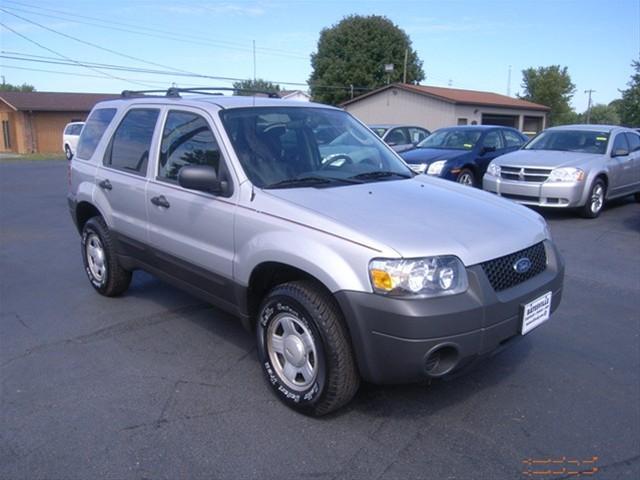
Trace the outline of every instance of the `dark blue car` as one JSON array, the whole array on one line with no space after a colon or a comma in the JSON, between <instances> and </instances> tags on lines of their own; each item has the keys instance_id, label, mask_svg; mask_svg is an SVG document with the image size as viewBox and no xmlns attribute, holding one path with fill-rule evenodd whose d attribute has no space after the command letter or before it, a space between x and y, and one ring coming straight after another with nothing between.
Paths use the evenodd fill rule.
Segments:
<instances>
[{"instance_id":1,"label":"dark blue car","mask_svg":"<svg viewBox=\"0 0 640 480\"><path fill-rule=\"evenodd\" d=\"M514 128L482 125L484 126L461 126L438 129L417 145L415 149L400 154L403 159L411 166L414 171L444 178L468 185L477 186L481 184L482 178L491 160L501 155L518 149L529 139Z\"/></svg>"}]
</instances>

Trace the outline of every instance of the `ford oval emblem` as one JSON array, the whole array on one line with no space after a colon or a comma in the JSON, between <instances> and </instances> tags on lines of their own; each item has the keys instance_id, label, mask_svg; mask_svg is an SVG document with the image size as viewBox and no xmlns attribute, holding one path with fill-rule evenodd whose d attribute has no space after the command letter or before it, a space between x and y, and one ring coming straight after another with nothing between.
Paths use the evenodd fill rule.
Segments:
<instances>
[{"instance_id":1,"label":"ford oval emblem","mask_svg":"<svg viewBox=\"0 0 640 480\"><path fill-rule=\"evenodd\" d=\"M523 274L529 271L531 267L531 262L529 258L525 257L523 257L516 261L513 265L514 270L519 274Z\"/></svg>"}]
</instances>

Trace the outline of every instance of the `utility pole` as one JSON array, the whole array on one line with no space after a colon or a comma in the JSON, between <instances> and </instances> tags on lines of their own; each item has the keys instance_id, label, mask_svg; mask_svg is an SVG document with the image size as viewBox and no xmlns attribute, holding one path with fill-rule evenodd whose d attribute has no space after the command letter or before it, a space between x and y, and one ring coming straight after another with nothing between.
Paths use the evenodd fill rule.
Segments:
<instances>
[{"instance_id":1,"label":"utility pole","mask_svg":"<svg viewBox=\"0 0 640 480\"><path fill-rule=\"evenodd\" d=\"M407 73L408 53L408 49L409 48L405 49L404 62L403 79L403 83L406 84L407 82Z\"/></svg>"},{"instance_id":2,"label":"utility pole","mask_svg":"<svg viewBox=\"0 0 640 480\"><path fill-rule=\"evenodd\" d=\"M590 122L590 114L592 102L592 93L595 93L595 90L591 89L587 90L585 90L584 93L588 93L588 101L587 116L586 123L589 124Z\"/></svg>"},{"instance_id":3,"label":"utility pole","mask_svg":"<svg viewBox=\"0 0 640 480\"><path fill-rule=\"evenodd\" d=\"M256 77L256 49L255 40L253 40L253 77L254 83L255 85Z\"/></svg>"},{"instance_id":4,"label":"utility pole","mask_svg":"<svg viewBox=\"0 0 640 480\"><path fill-rule=\"evenodd\" d=\"M354 97L354 88L353 84L350 84L350 96L352 100Z\"/></svg>"},{"instance_id":5,"label":"utility pole","mask_svg":"<svg viewBox=\"0 0 640 480\"><path fill-rule=\"evenodd\" d=\"M511 88L511 73L512 65L509 65L508 69L508 73L507 90L507 96L510 96Z\"/></svg>"}]
</instances>

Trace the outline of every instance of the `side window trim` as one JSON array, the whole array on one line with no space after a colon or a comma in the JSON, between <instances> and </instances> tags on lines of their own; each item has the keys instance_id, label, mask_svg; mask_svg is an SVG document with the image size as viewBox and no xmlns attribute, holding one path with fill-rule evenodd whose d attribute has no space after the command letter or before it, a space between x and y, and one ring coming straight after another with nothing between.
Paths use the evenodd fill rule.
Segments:
<instances>
[{"instance_id":1,"label":"side window trim","mask_svg":"<svg viewBox=\"0 0 640 480\"><path fill-rule=\"evenodd\" d=\"M149 164L153 163L153 169L149 175L152 182L158 182L165 185L170 185L183 191L200 195L205 195L212 198L219 198L220 196L204 192L185 189L179 185L177 181L160 177L160 161L162 137L170 113L173 112L194 114L200 116L206 123L218 147L220 154L220 168L224 168L227 170L230 184L230 198L235 192L235 171L228 158L227 153L217 128L207 111L195 107L187 106L173 107L175 106L168 106L161 115L160 124L156 129L156 133L159 138L155 143L157 148L153 151L153 162L149 161Z\"/></svg>"},{"instance_id":2,"label":"side window trim","mask_svg":"<svg viewBox=\"0 0 640 480\"><path fill-rule=\"evenodd\" d=\"M163 110L162 105L152 104L135 104L121 111L116 123L112 121L113 128L109 135L109 141L105 148L101 164L101 167L113 171L130 175L136 178L148 178L153 156L156 150L158 130L158 126L163 115ZM107 157L111 157L114 140L116 133L127 116L132 110L154 110L158 111L158 116L154 128L149 147L149 155L147 159L145 171L137 172L115 167L106 163Z\"/></svg>"}]
</instances>

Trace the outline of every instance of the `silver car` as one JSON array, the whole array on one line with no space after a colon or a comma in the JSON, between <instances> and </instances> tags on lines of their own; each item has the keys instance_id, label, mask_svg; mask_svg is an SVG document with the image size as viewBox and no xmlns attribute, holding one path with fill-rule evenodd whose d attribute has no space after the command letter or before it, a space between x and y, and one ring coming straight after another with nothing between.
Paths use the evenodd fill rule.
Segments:
<instances>
[{"instance_id":1,"label":"silver car","mask_svg":"<svg viewBox=\"0 0 640 480\"><path fill-rule=\"evenodd\" d=\"M392 149L398 153L413 149L417 144L430 135L430 131L422 127L411 125L385 124L375 124L367 126L372 130L388 144Z\"/></svg>"},{"instance_id":2,"label":"silver car","mask_svg":"<svg viewBox=\"0 0 640 480\"><path fill-rule=\"evenodd\" d=\"M570 125L547 129L529 142L520 150L501 156L490 164L483 179L483 189L526 205L556 208L579 208L583 217L592 218L599 216L606 200L633 194L640 200L640 135L632 129L601 125Z\"/></svg>"},{"instance_id":3,"label":"silver car","mask_svg":"<svg viewBox=\"0 0 640 480\"><path fill-rule=\"evenodd\" d=\"M70 166L69 209L80 234L84 269L91 286L103 296L117 296L127 291L134 269L146 270L239 317L242 324L256 336L260 368L276 395L288 405L309 415L325 415L350 401L362 379L380 384L418 381L443 376L545 323L561 301L564 265L540 214L476 189L414 173L381 139L345 111L323 105L263 98L193 95L173 88L166 97L126 93L122 99L98 103L89 116ZM314 134L335 128L343 142L325 144Z\"/></svg>"}]
</instances>

